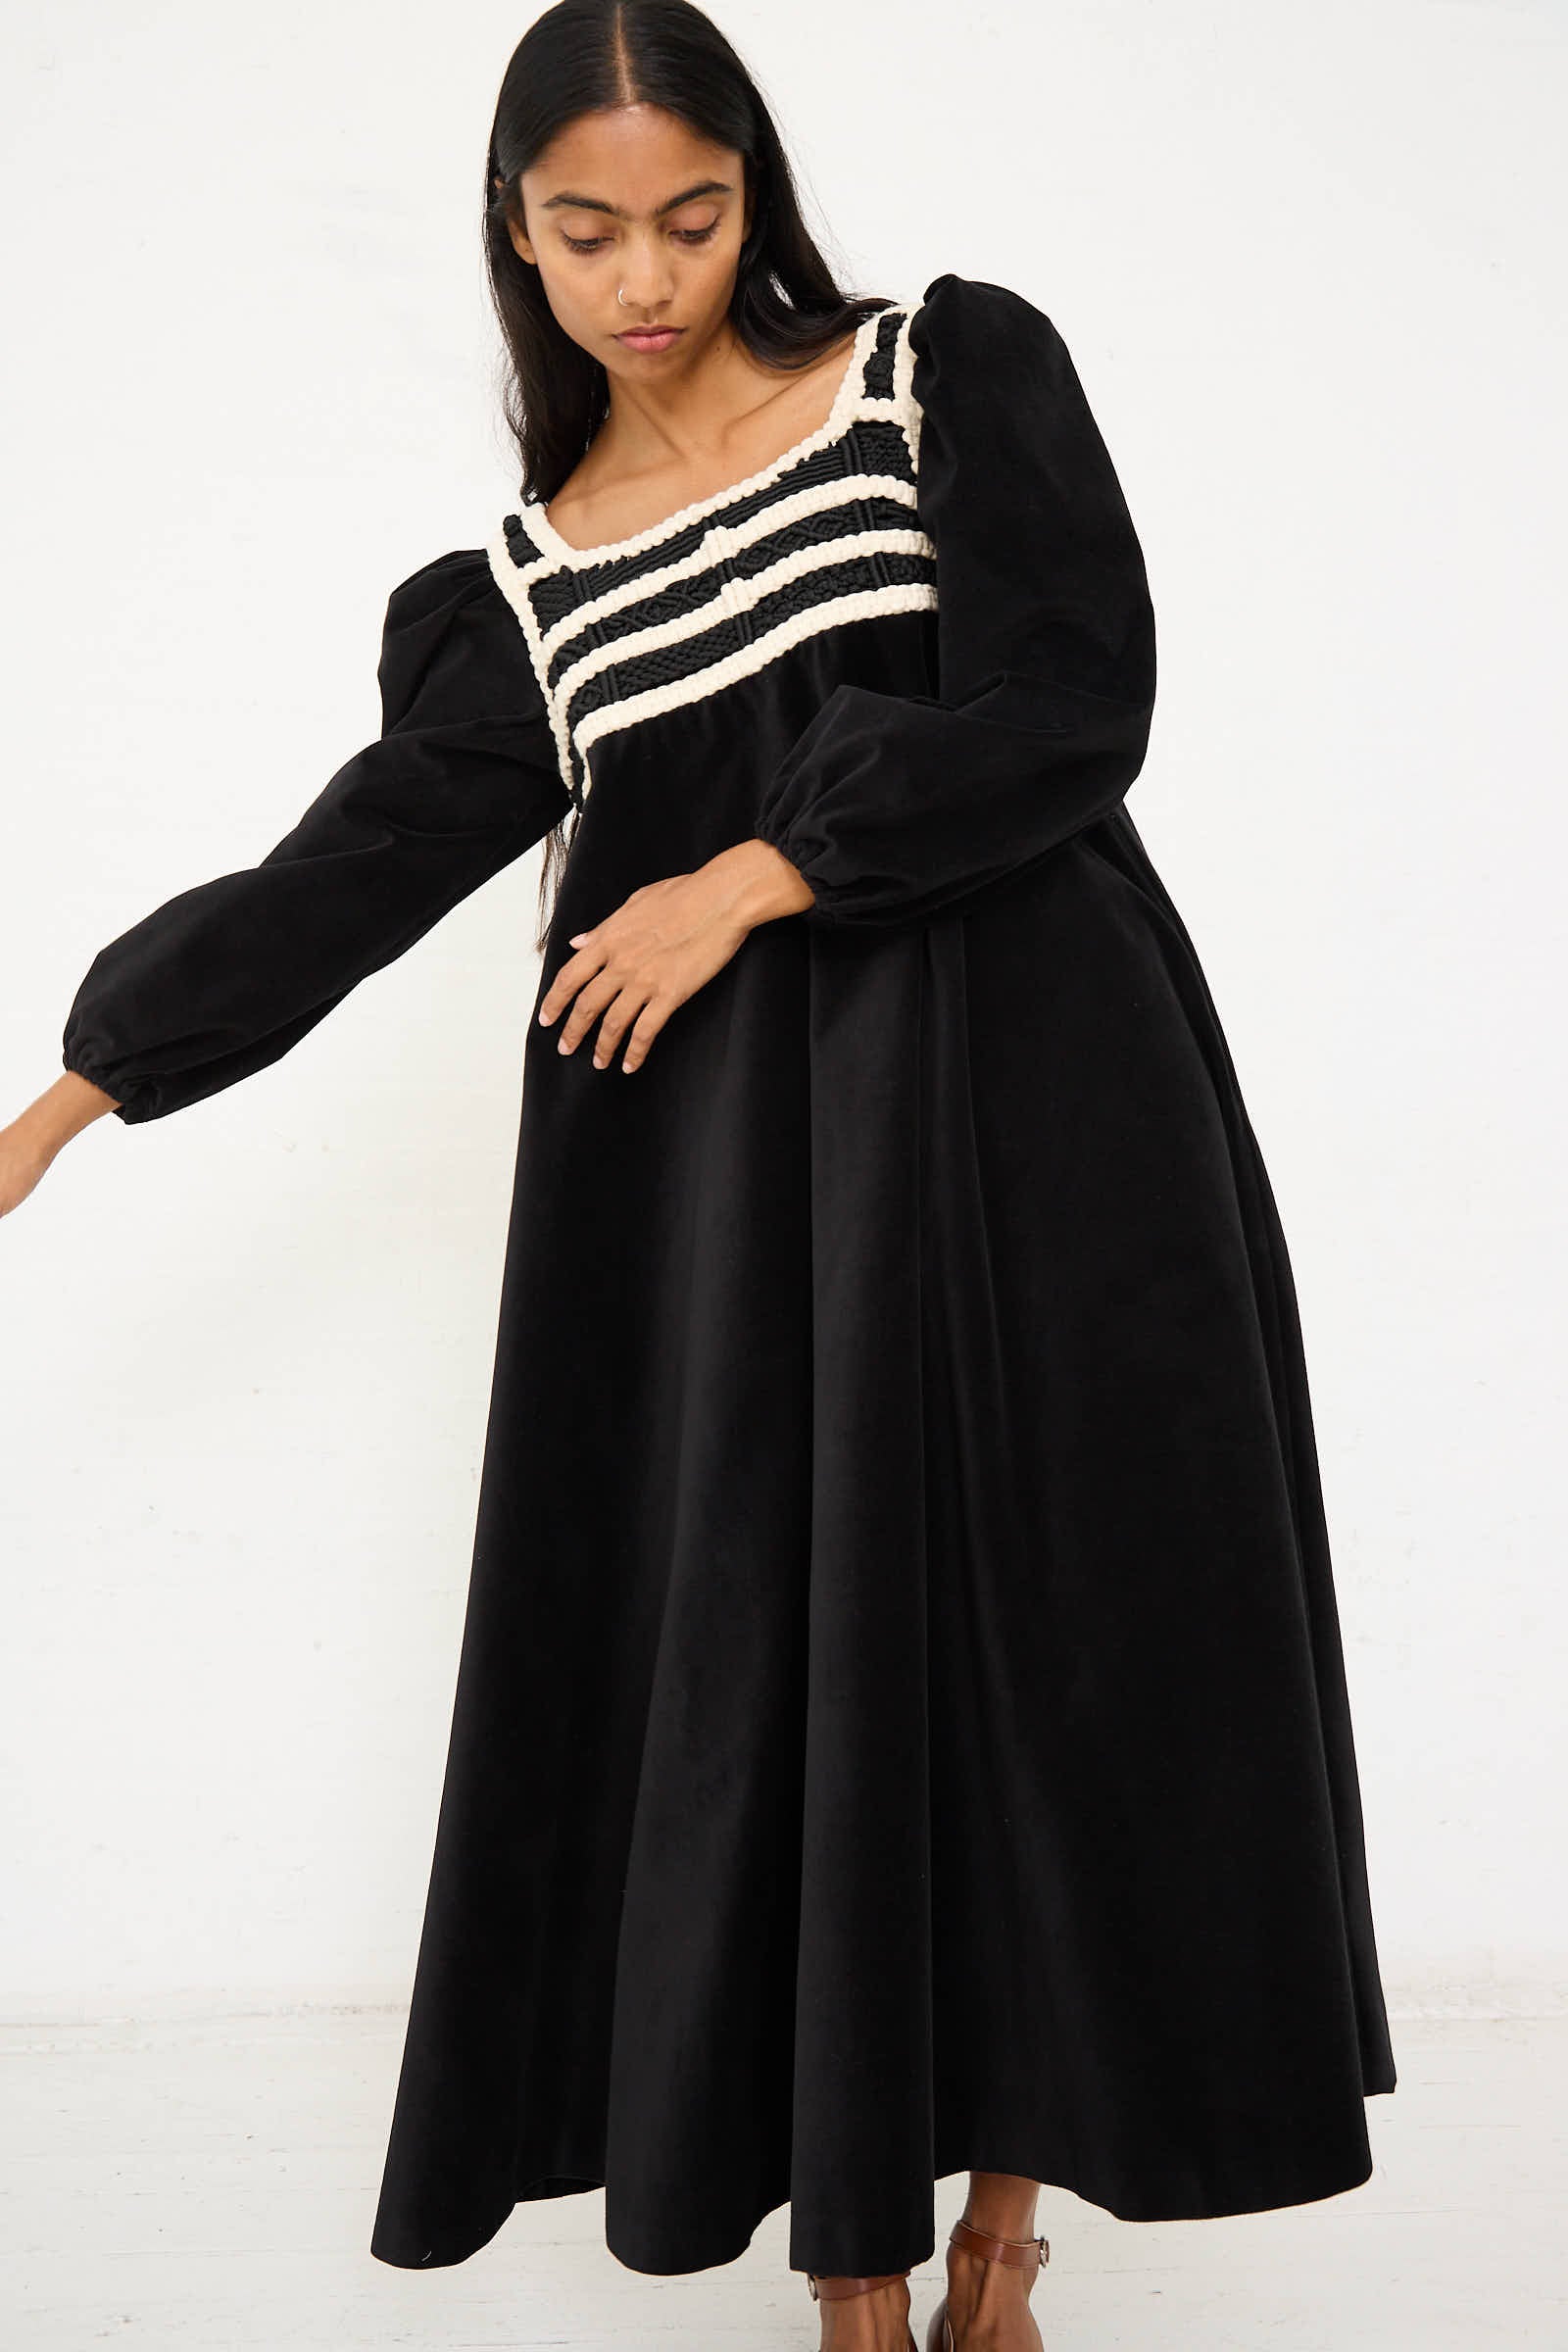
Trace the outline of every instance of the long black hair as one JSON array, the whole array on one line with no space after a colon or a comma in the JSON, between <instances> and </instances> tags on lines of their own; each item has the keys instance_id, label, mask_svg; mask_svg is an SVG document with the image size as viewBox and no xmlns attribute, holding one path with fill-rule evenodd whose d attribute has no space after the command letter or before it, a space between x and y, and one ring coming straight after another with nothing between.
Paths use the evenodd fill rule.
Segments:
<instances>
[{"instance_id":1,"label":"long black hair","mask_svg":"<svg viewBox=\"0 0 1568 2352\"><path fill-rule=\"evenodd\" d=\"M514 251L508 224L525 227L518 177L566 124L584 113L648 102L679 118L705 138L742 154L752 212L728 315L737 337L766 366L806 368L888 299L844 293L804 222L789 163L770 113L743 60L711 20L689 0L558 0L529 27L509 61L498 97L485 171L483 233L487 274L505 345L503 406L521 463L520 498L550 502L571 474L610 410L606 368L560 328L549 306L538 270ZM578 814L573 808L546 839L540 893L538 949L544 949L549 908Z\"/></svg>"}]
</instances>

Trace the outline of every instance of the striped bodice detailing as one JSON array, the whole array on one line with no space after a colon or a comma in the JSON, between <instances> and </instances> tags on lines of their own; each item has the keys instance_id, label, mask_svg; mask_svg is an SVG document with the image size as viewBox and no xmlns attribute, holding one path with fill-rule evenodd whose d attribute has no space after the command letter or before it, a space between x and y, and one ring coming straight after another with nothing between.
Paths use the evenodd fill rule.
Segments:
<instances>
[{"instance_id":1,"label":"striped bodice detailing","mask_svg":"<svg viewBox=\"0 0 1568 2352\"><path fill-rule=\"evenodd\" d=\"M897 304L861 320L831 414L822 426L757 473L620 541L577 551L560 538L537 504L507 515L486 548L492 571L519 621L553 725L564 779L579 809L591 785L593 745L645 717L679 708L758 670L811 634L845 622L936 605L935 551L915 516L920 414L912 393L911 304Z\"/></svg>"}]
</instances>

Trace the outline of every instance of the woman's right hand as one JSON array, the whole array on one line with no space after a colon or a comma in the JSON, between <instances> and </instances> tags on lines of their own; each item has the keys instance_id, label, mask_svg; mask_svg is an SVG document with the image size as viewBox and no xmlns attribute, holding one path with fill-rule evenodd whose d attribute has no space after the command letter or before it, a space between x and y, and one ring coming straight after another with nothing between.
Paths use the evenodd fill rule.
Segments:
<instances>
[{"instance_id":1,"label":"woman's right hand","mask_svg":"<svg viewBox=\"0 0 1568 2352\"><path fill-rule=\"evenodd\" d=\"M0 1217L17 1207L32 1192L65 1143L86 1126L117 1107L116 1099L75 1072L67 1071L11 1123L0 1130Z\"/></svg>"}]
</instances>

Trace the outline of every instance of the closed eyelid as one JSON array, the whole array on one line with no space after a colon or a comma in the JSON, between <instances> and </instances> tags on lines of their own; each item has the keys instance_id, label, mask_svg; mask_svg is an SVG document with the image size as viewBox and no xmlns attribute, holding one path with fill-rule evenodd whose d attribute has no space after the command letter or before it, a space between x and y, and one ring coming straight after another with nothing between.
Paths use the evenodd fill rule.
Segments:
<instances>
[{"instance_id":1,"label":"closed eyelid","mask_svg":"<svg viewBox=\"0 0 1568 2352\"><path fill-rule=\"evenodd\" d=\"M670 233L680 239L691 242L705 242L716 233L719 222L717 219L700 228L673 228ZM571 248L578 251L588 251L604 240L600 237L576 238L563 228L562 233L564 242Z\"/></svg>"}]
</instances>

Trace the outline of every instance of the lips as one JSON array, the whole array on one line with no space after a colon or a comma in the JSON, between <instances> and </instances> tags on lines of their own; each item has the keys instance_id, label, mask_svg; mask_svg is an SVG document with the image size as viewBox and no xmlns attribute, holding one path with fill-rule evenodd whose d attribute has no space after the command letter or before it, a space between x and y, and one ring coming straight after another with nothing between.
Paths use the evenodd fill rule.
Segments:
<instances>
[{"instance_id":1,"label":"lips","mask_svg":"<svg viewBox=\"0 0 1568 2352\"><path fill-rule=\"evenodd\" d=\"M615 337L629 349L654 352L668 348L683 330L678 328L662 328L645 330L624 330Z\"/></svg>"}]
</instances>

